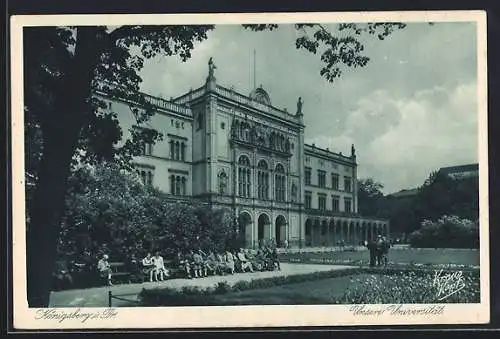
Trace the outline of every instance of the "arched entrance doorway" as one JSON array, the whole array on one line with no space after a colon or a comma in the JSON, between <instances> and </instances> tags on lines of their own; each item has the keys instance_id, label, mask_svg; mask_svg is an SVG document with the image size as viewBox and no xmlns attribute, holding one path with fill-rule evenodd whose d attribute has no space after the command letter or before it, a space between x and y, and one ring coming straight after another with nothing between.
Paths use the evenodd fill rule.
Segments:
<instances>
[{"instance_id":1,"label":"arched entrance doorway","mask_svg":"<svg viewBox=\"0 0 500 339\"><path fill-rule=\"evenodd\" d=\"M275 238L277 246L278 247L283 247L284 243L287 238L287 232L286 228L287 224L285 217L281 215L280 215L276 218L275 223Z\"/></svg>"},{"instance_id":2,"label":"arched entrance doorway","mask_svg":"<svg viewBox=\"0 0 500 339\"><path fill-rule=\"evenodd\" d=\"M252 220L250 214L247 212L242 212L239 214L238 221L238 230L239 242L240 246L249 247L251 247L252 229Z\"/></svg>"},{"instance_id":3,"label":"arched entrance doorway","mask_svg":"<svg viewBox=\"0 0 500 339\"><path fill-rule=\"evenodd\" d=\"M271 231L270 233L270 228L271 224L270 219L268 215L264 213L262 213L258 218L258 227L257 238L259 245L266 241L270 239Z\"/></svg>"}]
</instances>

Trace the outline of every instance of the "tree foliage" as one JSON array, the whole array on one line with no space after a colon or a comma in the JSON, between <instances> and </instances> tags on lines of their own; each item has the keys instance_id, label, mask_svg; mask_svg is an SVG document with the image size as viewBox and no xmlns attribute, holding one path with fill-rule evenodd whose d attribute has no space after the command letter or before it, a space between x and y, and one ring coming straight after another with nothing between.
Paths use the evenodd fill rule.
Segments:
<instances>
[{"instance_id":1,"label":"tree foliage","mask_svg":"<svg viewBox=\"0 0 500 339\"><path fill-rule=\"evenodd\" d=\"M358 210L362 215L367 216L383 218L388 218L386 206L387 204L382 190L384 186L380 182L376 181L372 178L368 178L364 179L358 179Z\"/></svg>"},{"instance_id":2,"label":"tree foliage","mask_svg":"<svg viewBox=\"0 0 500 339\"><path fill-rule=\"evenodd\" d=\"M226 209L214 209L209 206L198 204L174 203L165 195L156 189L143 185L136 174L122 169L115 164L107 164L98 166L78 168L70 178L69 193L67 197L58 250L59 256L66 258L88 251L94 254L107 252L114 261L129 260L132 254L139 258L149 252L159 251L164 255L172 257L179 252L186 253L190 250L202 249L207 250L222 251L231 245L236 229L231 211Z\"/></svg>"},{"instance_id":3,"label":"tree foliage","mask_svg":"<svg viewBox=\"0 0 500 339\"><path fill-rule=\"evenodd\" d=\"M336 26L336 31L328 29L326 25L318 23L299 23L294 25L294 28L303 34L295 40L296 48L305 50L313 54L321 53L320 58L324 65L320 71L320 75L330 82L332 82L341 76L346 68L357 68L366 66L370 59L367 55L363 54L364 50L364 45L360 38L365 35L375 36L380 40L384 40L396 30L405 28L407 24L401 23L368 23L364 24L348 23L341 23ZM279 25L244 25L244 27L255 31L272 30L276 29Z\"/></svg>"}]
</instances>

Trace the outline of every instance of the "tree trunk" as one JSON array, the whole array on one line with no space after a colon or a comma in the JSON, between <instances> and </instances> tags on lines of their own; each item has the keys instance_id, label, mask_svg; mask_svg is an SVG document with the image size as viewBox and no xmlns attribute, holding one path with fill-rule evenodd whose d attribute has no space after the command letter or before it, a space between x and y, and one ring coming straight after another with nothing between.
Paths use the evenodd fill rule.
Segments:
<instances>
[{"instance_id":1,"label":"tree trunk","mask_svg":"<svg viewBox=\"0 0 500 339\"><path fill-rule=\"evenodd\" d=\"M61 217L64 210L64 203L67 185L67 180L70 170L70 162L75 150L74 143L60 136L54 135L45 139L50 141L45 143L44 156L41 165L38 187L35 193L30 225L27 235L27 274L28 302L30 307L47 307L49 304L52 276L55 264Z\"/></svg>"},{"instance_id":2,"label":"tree trunk","mask_svg":"<svg viewBox=\"0 0 500 339\"><path fill-rule=\"evenodd\" d=\"M52 276L55 266L61 219L64 211L64 206L71 161L77 147L79 136L87 114L93 114L87 100L91 94L91 85L94 75L94 71L101 54L101 46L98 40L98 27L78 27L73 67L65 75L67 80L64 87L55 94L56 100L52 114L48 114L42 124L44 143L44 150L37 189L35 193L32 212L30 216L31 221L27 236L27 273L28 303L32 308L47 307L49 304Z\"/></svg>"}]
</instances>

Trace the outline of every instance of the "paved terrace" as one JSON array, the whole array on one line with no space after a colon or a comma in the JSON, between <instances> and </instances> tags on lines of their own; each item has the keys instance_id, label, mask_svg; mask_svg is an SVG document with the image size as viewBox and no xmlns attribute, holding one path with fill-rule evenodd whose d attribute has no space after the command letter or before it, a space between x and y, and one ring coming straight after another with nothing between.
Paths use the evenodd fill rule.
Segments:
<instances>
[{"instance_id":1,"label":"paved terrace","mask_svg":"<svg viewBox=\"0 0 500 339\"><path fill-rule=\"evenodd\" d=\"M201 288L214 287L217 283L225 281L232 286L239 281L248 281L265 278L283 276L299 275L317 272L339 270L353 269L355 267L350 266L330 265L301 264L281 263L281 271L256 272L252 273L237 273L233 275L219 276L212 276L196 279L173 279L160 282L148 282L136 284L124 284L112 286L107 286L77 290L71 290L52 292L50 300L50 307L108 307L108 292L112 291L113 295L128 294L133 294L123 298L134 300L143 288L149 289L170 287L171 288L181 288L185 286L197 286ZM113 306L128 306L126 302L113 299Z\"/></svg>"}]
</instances>

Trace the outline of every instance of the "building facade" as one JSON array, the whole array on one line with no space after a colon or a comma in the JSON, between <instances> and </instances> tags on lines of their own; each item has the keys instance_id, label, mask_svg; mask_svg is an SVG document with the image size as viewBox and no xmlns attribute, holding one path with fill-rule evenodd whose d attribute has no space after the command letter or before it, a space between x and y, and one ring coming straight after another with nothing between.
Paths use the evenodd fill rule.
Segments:
<instances>
[{"instance_id":1,"label":"building facade","mask_svg":"<svg viewBox=\"0 0 500 339\"><path fill-rule=\"evenodd\" d=\"M347 244L357 244L377 234L389 234L389 224L387 220L378 220L362 217L357 212L357 165L354 145L349 156L304 144L304 124L301 98L297 103L297 110L294 114L273 107L268 93L261 87L256 88L247 96L218 85L214 73L215 68L211 60L209 64L209 73L204 85L181 96L170 100L147 96L158 112L146 123L138 127L130 103L116 99L106 98L110 109L118 115L126 139L135 128L150 128L162 133L164 138L153 145L145 145L142 156L134 158L134 165L145 184L154 185L177 200L195 200L208 203L215 207L231 208L238 221L240 235L244 237L247 247L255 247L262 241L274 239L279 247L286 243L291 247L320 246L332 246L341 242Z\"/></svg>"}]
</instances>

